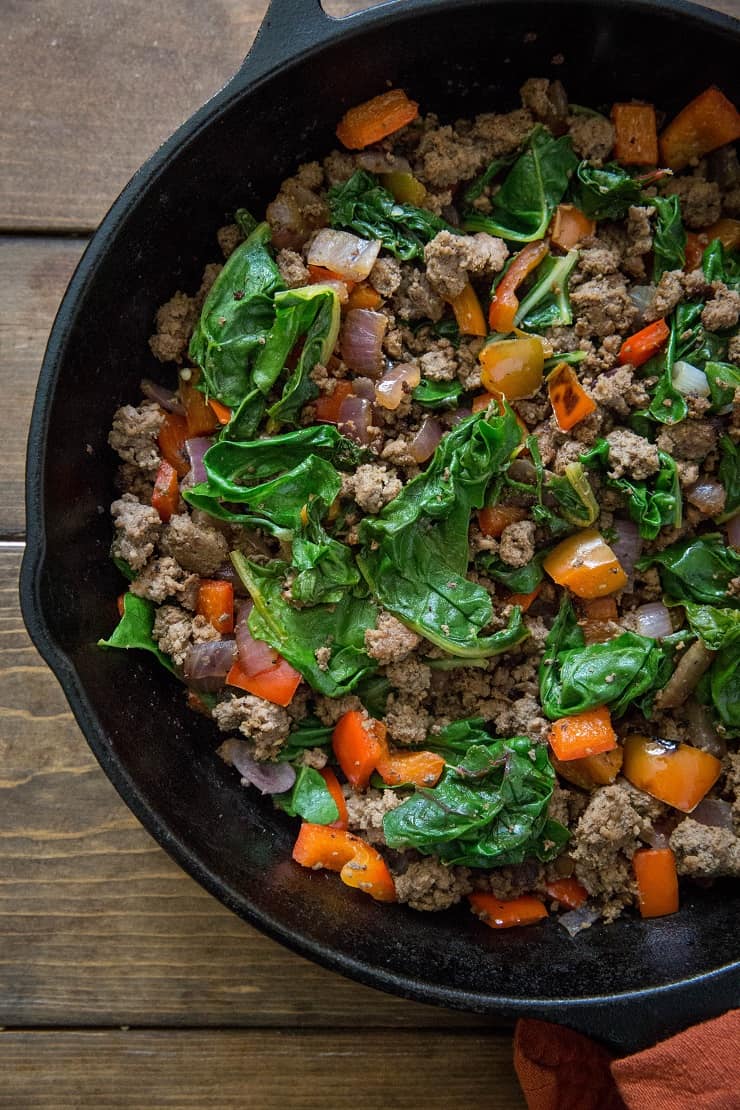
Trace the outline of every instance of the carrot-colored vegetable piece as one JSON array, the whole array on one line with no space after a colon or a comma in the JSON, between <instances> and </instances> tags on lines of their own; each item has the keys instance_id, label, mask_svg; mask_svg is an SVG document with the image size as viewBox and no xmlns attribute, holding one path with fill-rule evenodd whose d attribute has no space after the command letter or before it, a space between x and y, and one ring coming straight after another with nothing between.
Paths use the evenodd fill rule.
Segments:
<instances>
[{"instance_id":1,"label":"carrot-colored vegetable piece","mask_svg":"<svg viewBox=\"0 0 740 1110\"><path fill-rule=\"evenodd\" d=\"M196 613L206 618L214 628L223 635L231 634L234 629L234 592L232 583L225 581L203 579L200 584L196 602Z\"/></svg>"},{"instance_id":2,"label":"carrot-colored vegetable piece","mask_svg":"<svg viewBox=\"0 0 740 1110\"><path fill-rule=\"evenodd\" d=\"M544 568L557 584L568 588L580 598L590 599L610 594L627 585L627 576L613 551L605 542L599 532L594 529L585 529L568 537L560 543L548 554L543 563Z\"/></svg>"},{"instance_id":3,"label":"carrot-colored vegetable piece","mask_svg":"<svg viewBox=\"0 0 740 1110\"><path fill-rule=\"evenodd\" d=\"M701 264L704 250L708 242L705 238L703 233L700 235L694 232L688 231L686 237L685 261L684 271L689 273L698 268Z\"/></svg>"},{"instance_id":4,"label":"carrot-colored vegetable piece","mask_svg":"<svg viewBox=\"0 0 740 1110\"><path fill-rule=\"evenodd\" d=\"M214 413L220 425L225 426L231 421L232 415L232 410L227 406L223 404L214 398L209 398L208 404Z\"/></svg>"},{"instance_id":5,"label":"carrot-colored vegetable piece","mask_svg":"<svg viewBox=\"0 0 740 1110\"><path fill-rule=\"evenodd\" d=\"M618 360L620 364L630 364L635 367L639 367L660 351L669 338L670 332L665 320L661 318L642 329L625 340L619 350Z\"/></svg>"},{"instance_id":6,"label":"carrot-colored vegetable piece","mask_svg":"<svg viewBox=\"0 0 740 1110\"><path fill-rule=\"evenodd\" d=\"M341 880L347 885L358 889L381 901L390 902L396 900L394 881L385 861L377 850L359 837L345 830L303 822L293 849L292 858L301 865L313 869L326 869L339 872Z\"/></svg>"},{"instance_id":7,"label":"carrot-colored vegetable piece","mask_svg":"<svg viewBox=\"0 0 740 1110\"><path fill-rule=\"evenodd\" d=\"M492 331L506 334L513 329L515 316L519 306L519 300L515 292L523 280L535 269L548 253L548 244L544 239L526 245L514 258L496 288L489 310L489 324Z\"/></svg>"},{"instance_id":8,"label":"carrot-colored vegetable piece","mask_svg":"<svg viewBox=\"0 0 740 1110\"><path fill-rule=\"evenodd\" d=\"M659 917L677 912L679 905L678 881L674 853L668 848L660 849L638 849L633 856L632 863L638 890L638 901L640 913L643 918Z\"/></svg>"},{"instance_id":9,"label":"carrot-colored vegetable piece","mask_svg":"<svg viewBox=\"0 0 740 1110\"><path fill-rule=\"evenodd\" d=\"M348 296L353 290L356 283L324 267L316 265L310 265L308 267L311 280L310 284L338 283L340 286L344 286ZM343 291L337 290L341 294L340 299L344 299Z\"/></svg>"},{"instance_id":10,"label":"carrot-colored vegetable piece","mask_svg":"<svg viewBox=\"0 0 740 1110\"><path fill-rule=\"evenodd\" d=\"M159 467L155 481L151 501L152 506L158 513L163 522L168 522L172 515L176 514L180 499L179 483L176 469L164 458Z\"/></svg>"},{"instance_id":11,"label":"carrot-colored vegetable piece","mask_svg":"<svg viewBox=\"0 0 740 1110\"><path fill-rule=\"evenodd\" d=\"M550 745L558 760L565 762L570 760L583 758L613 749L617 746L617 738L611 723L610 712L606 706L599 706L581 713L556 720L551 727L548 738Z\"/></svg>"},{"instance_id":12,"label":"carrot-colored vegetable piece","mask_svg":"<svg viewBox=\"0 0 740 1110\"><path fill-rule=\"evenodd\" d=\"M121 593L116 600L118 613L120 618L123 618L125 614L125 608L124 601L125 595Z\"/></svg>"},{"instance_id":13,"label":"carrot-colored vegetable piece","mask_svg":"<svg viewBox=\"0 0 740 1110\"><path fill-rule=\"evenodd\" d=\"M219 421L215 412L209 405L204 394L195 386L200 375L198 371L191 371L192 377L187 381L181 376L180 380L179 391L185 410L188 438L211 435L219 426Z\"/></svg>"},{"instance_id":14,"label":"carrot-colored vegetable piece","mask_svg":"<svg viewBox=\"0 0 740 1110\"><path fill-rule=\"evenodd\" d=\"M509 900L498 899L493 894L477 893L467 895L472 911L487 925L492 928L507 928L515 926L533 924L548 916L548 912L542 901L529 895L525 895Z\"/></svg>"},{"instance_id":15,"label":"carrot-colored vegetable piece","mask_svg":"<svg viewBox=\"0 0 740 1110\"><path fill-rule=\"evenodd\" d=\"M672 170L680 170L691 162L728 143L733 142L740 138L740 115L732 102L717 88L712 86L691 101L665 128L660 138L661 162Z\"/></svg>"},{"instance_id":16,"label":"carrot-colored vegetable piece","mask_svg":"<svg viewBox=\"0 0 740 1110\"><path fill-rule=\"evenodd\" d=\"M379 760L388 754L385 724L367 716L357 710L350 710L340 718L333 732L333 750L339 764L347 779L353 787L363 788L367 786Z\"/></svg>"},{"instance_id":17,"label":"carrot-colored vegetable piece","mask_svg":"<svg viewBox=\"0 0 740 1110\"><path fill-rule=\"evenodd\" d=\"M410 204L418 207L422 205L428 192L425 187L411 172L399 171L392 171L380 175L381 184L390 192L398 203Z\"/></svg>"},{"instance_id":18,"label":"carrot-colored vegetable piece","mask_svg":"<svg viewBox=\"0 0 740 1110\"><path fill-rule=\"evenodd\" d=\"M540 593L542 588L541 582L534 590L527 594L511 594L506 601L507 605L519 606L523 612L527 612Z\"/></svg>"},{"instance_id":19,"label":"carrot-colored vegetable piece","mask_svg":"<svg viewBox=\"0 0 740 1110\"><path fill-rule=\"evenodd\" d=\"M325 767L317 771L324 780L328 790L337 806L339 813L338 819L330 824L331 828L347 829L349 824L349 818L346 803L341 786L334 771L330 767Z\"/></svg>"},{"instance_id":20,"label":"carrot-colored vegetable piece","mask_svg":"<svg viewBox=\"0 0 740 1110\"><path fill-rule=\"evenodd\" d=\"M340 409L344 400L352 394L352 384L347 381L337 381L334 390L331 394L322 394L315 400L316 421L337 424L339 420Z\"/></svg>"},{"instance_id":21,"label":"carrot-colored vegetable piece","mask_svg":"<svg viewBox=\"0 0 740 1110\"><path fill-rule=\"evenodd\" d=\"M487 330L484 315L477 295L469 281L462 292L456 297L450 301L461 334L483 337L487 334Z\"/></svg>"},{"instance_id":22,"label":"carrot-colored vegetable piece","mask_svg":"<svg viewBox=\"0 0 740 1110\"><path fill-rule=\"evenodd\" d=\"M226 683L246 691L273 703L284 707L290 704L302 677L286 660L279 655L276 664L254 675L246 675L237 659L226 677Z\"/></svg>"},{"instance_id":23,"label":"carrot-colored vegetable piece","mask_svg":"<svg viewBox=\"0 0 740 1110\"><path fill-rule=\"evenodd\" d=\"M549 397L560 431L568 431L596 410L597 405L594 399L587 394L581 385L573 368L565 363L559 363L548 376L547 380Z\"/></svg>"},{"instance_id":24,"label":"carrot-colored vegetable piece","mask_svg":"<svg viewBox=\"0 0 740 1110\"><path fill-rule=\"evenodd\" d=\"M735 250L740 249L740 220L725 217L720 219L699 233L699 239L705 245L716 239L720 240L726 250Z\"/></svg>"},{"instance_id":25,"label":"carrot-colored vegetable piece","mask_svg":"<svg viewBox=\"0 0 740 1110\"><path fill-rule=\"evenodd\" d=\"M613 638L615 634L614 625L618 618L617 606L613 598L609 597L592 599L583 605L584 619L578 622L583 632L586 644L601 642L605 642Z\"/></svg>"},{"instance_id":26,"label":"carrot-colored vegetable piece","mask_svg":"<svg viewBox=\"0 0 740 1110\"><path fill-rule=\"evenodd\" d=\"M185 442L189 436L187 423L184 417L174 413L167 413L159 430L158 441L162 456L175 470L179 477L183 477L191 470L185 446Z\"/></svg>"},{"instance_id":27,"label":"carrot-colored vegetable piece","mask_svg":"<svg viewBox=\"0 0 740 1110\"><path fill-rule=\"evenodd\" d=\"M375 97L348 110L337 127L336 132L339 139L346 148L354 150L362 149L381 140L416 119L418 115L418 103L411 101L402 89L392 89L387 92Z\"/></svg>"},{"instance_id":28,"label":"carrot-colored vegetable piece","mask_svg":"<svg viewBox=\"0 0 740 1110\"><path fill-rule=\"evenodd\" d=\"M387 785L394 786L411 783L419 787L430 787L436 784L444 769L445 761L443 757L428 751L393 751L377 760L376 768L378 773Z\"/></svg>"},{"instance_id":29,"label":"carrot-colored vegetable piece","mask_svg":"<svg viewBox=\"0 0 740 1110\"><path fill-rule=\"evenodd\" d=\"M685 813L690 813L699 803L720 776L722 766L720 760L707 752L686 744L651 738L643 735L635 734L625 738L623 772L628 780L639 789Z\"/></svg>"},{"instance_id":30,"label":"carrot-colored vegetable piece","mask_svg":"<svg viewBox=\"0 0 740 1110\"><path fill-rule=\"evenodd\" d=\"M528 511L522 507L505 505L486 506L478 511L478 521L481 532L485 535L496 538L500 537L505 528L511 524L528 519Z\"/></svg>"},{"instance_id":31,"label":"carrot-colored vegetable piece","mask_svg":"<svg viewBox=\"0 0 740 1110\"><path fill-rule=\"evenodd\" d=\"M482 368L481 373L482 383L486 390L494 394L498 393L510 401L529 397L536 393L542 384L544 364L544 351L541 340L534 336L528 336L490 342L481 349L478 356Z\"/></svg>"},{"instance_id":32,"label":"carrot-colored vegetable piece","mask_svg":"<svg viewBox=\"0 0 740 1110\"><path fill-rule=\"evenodd\" d=\"M546 883L546 890L549 896L570 909L577 909L587 900L588 893L583 885L574 878L564 878Z\"/></svg>"},{"instance_id":33,"label":"carrot-colored vegetable piece","mask_svg":"<svg viewBox=\"0 0 740 1110\"><path fill-rule=\"evenodd\" d=\"M614 782L622 767L623 759L623 749L619 746L609 751L579 759L560 762L555 756L551 756L551 761L558 774L574 785L590 791L600 786L608 785Z\"/></svg>"},{"instance_id":34,"label":"carrot-colored vegetable piece","mask_svg":"<svg viewBox=\"0 0 740 1110\"><path fill-rule=\"evenodd\" d=\"M582 606L586 619L590 620L608 622L618 620L618 612L616 602L612 597L604 597L588 600Z\"/></svg>"},{"instance_id":35,"label":"carrot-colored vegetable piece","mask_svg":"<svg viewBox=\"0 0 740 1110\"><path fill-rule=\"evenodd\" d=\"M578 245L584 239L594 234L595 228L595 221L588 218L580 209L570 204L561 204L556 209L549 228L549 235L552 244L566 251L570 250Z\"/></svg>"},{"instance_id":36,"label":"carrot-colored vegetable piece","mask_svg":"<svg viewBox=\"0 0 740 1110\"><path fill-rule=\"evenodd\" d=\"M615 131L615 143L613 153L615 160L623 165L646 166L655 166L658 162L658 146L655 110L652 105L619 103L615 103L612 108L611 116Z\"/></svg>"},{"instance_id":37,"label":"carrot-colored vegetable piece","mask_svg":"<svg viewBox=\"0 0 740 1110\"><path fill-rule=\"evenodd\" d=\"M380 306L382 302L382 296L365 281L356 285L350 293L347 304L347 309L360 309L377 310Z\"/></svg>"}]
</instances>

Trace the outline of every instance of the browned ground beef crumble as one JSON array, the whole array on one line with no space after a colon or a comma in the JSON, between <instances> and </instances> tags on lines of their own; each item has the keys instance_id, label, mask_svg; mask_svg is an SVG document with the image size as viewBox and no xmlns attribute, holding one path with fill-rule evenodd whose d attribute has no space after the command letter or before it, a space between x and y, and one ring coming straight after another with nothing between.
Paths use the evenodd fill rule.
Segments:
<instances>
[{"instance_id":1,"label":"browned ground beef crumble","mask_svg":"<svg viewBox=\"0 0 740 1110\"><path fill-rule=\"evenodd\" d=\"M601 436L610 444L608 478L649 479L659 468L659 449L675 458L684 490L703 478L716 477L718 435L725 429L738 442L737 415L707 417L702 397L690 398L687 420L662 427L653 443L625 425L631 414L646 407L653 383L631 365L617 364L624 338L702 290L709 295L701 319L709 330L732 328L739 322L740 294L715 281L709 290L702 273L664 272L647 306L639 310L631 294L634 286L649 284L654 208L633 206L623 220L597 222L595 233L583 243L569 284L574 323L543 332L546 353L585 352L577 370L584 389L598 404L595 412L566 433L557 426L545 390L513 406L536 437L544 466L559 475ZM573 834L563 854L549 864L532 861L488 871L446 865L412 851L387 853L399 900L418 910L445 910L475 888L507 898L524 892L542 894L549 879L575 876L608 922L636 901L632 854L662 834L675 853L679 874L704 879L740 874L740 757L730 749L712 796L732 803L734 828L714 828L684 817L622 779L589 793L561 779L549 809ZM167 524L151 506L152 487L161 459L157 438L165 412L147 399L137 406L125 405L116 412L108 441L120 458L119 497L111 507L115 533L112 552L136 572L131 591L157 604L153 635L160 648L180 667L190 645L219 638L215 628L194 612L199 578L216 575L235 547L264 560L282 553L274 540L193 512L183 500ZM548 580L524 620L530 635L518 648L490 659L485 668L430 669L436 650L387 611L365 635L366 649L390 684L385 717L389 737L396 746L423 744L430 731L458 718L481 716L498 736L526 735L536 744L546 743L549 726L539 703L538 664L557 606L557 593ZM485 233L457 234L441 230L424 248L424 262L400 262L383 250L368 277L387 319L383 351L393 363L414 363L429 383L459 382L466 393L480 391L479 338L465 336L456 341L436 333L433 324L450 315L447 300L458 296L470 281L484 292L511 253L503 240ZM431 114L379 143L373 153L388 165L409 168L427 190L423 206L454 224L460 183L473 179L493 157L515 152L537 122L553 114L551 82L538 78L525 82L521 108L447 125ZM326 191L367 164L368 152L333 151L322 161L300 166L266 210L278 267L288 289L302 288L311 280L306 258L315 232L330 222ZM365 514L378 514L420 470L409 447L428 412L408 396L395 411L374 407L370 461L344 476L340 498L350 545ZM311 714L330 727L349 709L363 708L354 694L332 701L303 685L288 709L228 689L210 713L219 731L246 738L256 760L275 760L295 722ZM660 195L678 195L685 226L699 231L723 215L738 215L740 183L721 189L704 160L659 184ZM205 297L222 266L210 263L195 294L179 291L158 310L150 350L159 361L187 367L187 347ZM497 539L481 534L473 517L471 551L495 552L508 568L523 567L550 538L531 518L509 524ZM393 790L345 788L351 829L383 849L383 815L400 804ZM568 113L564 123L576 154L599 167L609 160L615 132L609 119ZM607 638L634 627L635 609L663 596L656 568L647 568L618 595L619 617L607 631ZM591 475L601 514L595 526L607 531L624 502L597 474ZM693 740L683 707L658 714L652 723L665 738ZM338 353L311 373L324 395L352 375ZM470 574L494 599L494 628L506 625L507 589L472 568ZM702 515L689 507L680 531L664 528L646 550L658 550L690 531ZM218 244L227 259L244 237L234 223L218 230ZM635 708L619 725L620 735L647 727ZM303 753L306 766L323 767L327 753L318 747ZM492 193L487 187L474 204L481 213L491 211ZM728 358L740 366L740 339L731 339ZM315 651L319 666L326 666L332 648L321 644ZM300 423L314 424L315 406L306 405ZM435 414L448 429L456 418L453 410Z\"/></svg>"}]
</instances>

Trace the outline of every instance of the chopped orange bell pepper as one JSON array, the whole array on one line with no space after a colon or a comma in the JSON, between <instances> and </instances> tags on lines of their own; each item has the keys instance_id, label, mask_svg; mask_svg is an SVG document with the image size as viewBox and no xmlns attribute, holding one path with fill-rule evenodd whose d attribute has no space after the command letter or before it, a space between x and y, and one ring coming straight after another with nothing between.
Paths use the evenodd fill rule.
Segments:
<instances>
[{"instance_id":1,"label":"chopped orange bell pepper","mask_svg":"<svg viewBox=\"0 0 740 1110\"><path fill-rule=\"evenodd\" d=\"M380 175L381 184L390 192L398 203L410 204L418 207L422 205L428 192L425 187L411 172L397 171L392 171Z\"/></svg>"},{"instance_id":2,"label":"chopped orange bell pepper","mask_svg":"<svg viewBox=\"0 0 740 1110\"><path fill-rule=\"evenodd\" d=\"M180 395L186 412L187 432L187 438L211 435L219 426L219 420L214 410L208 403L205 396L196 386L201 372L192 369L190 378L186 381L181 374L179 388Z\"/></svg>"},{"instance_id":3,"label":"chopped orange bell pepper","mask_svg":"<svg viewBox=\"0 0 740 1110\"><path fill-rule=\"evenodd\" d=\"M421 787L430 787L436 784L444 770L445 762L444 757L428 751L393 751L383 756L377 761L376 770L386 784L390 786L397 786L408 783Z\"/></svg>"},{"instance_id":4,"label":"chopped orange bell pepper","mask_svg":"<svg viewBox=\"0 0 740 1110\"><path fill-rule=\"evenodd\" d=\"M176 514L180 499L179 483L176 469L163 458L158 470L154 485L151 502L152 506L158 513L162 522L167 523L172 515Z\"/></svg>"},{"instance_id":5,"label":"chopped orange bell pepper","mask_svg":"<svg viewBox=\"0 0 740 1110\"><path fill-rule=\"evenodd\" d=\"M594 234L595 228L595 221L590 219L578 208L570 204L560 204L556 209L551 222L548 233L552 244L567 252L575 247L583 240Z\"/></svg>"},{"instance_id":6,"label":"chopped orange bell pepper","mask_svg":"<svg viewBox=\"0 0 740 1110\"><path fill-rule=\"evenodd\" d=\"M690 813L699 803L718 779L722 768L721 761L709 753L686 744L651 738L643 735L635 734L625 738L623 772L626 778L637 788L685 813Z\"/></svg>"},{"instance_id":7,"label":"chopped orange bell pepper","mask_svg":"<svg viewBox=\"0 0 740 1110\"><path fill-rule=\"evenodd\" d=\"M225 426L231 421L232 415L232 410L227 406L223 404L214 398L209 398L208 403L215 415L220 425Z\"/></svg>"},{"instance_id":8,"label":"chopped orange bell pepper","mask_svg":"<svg viewBox=\"0 0 740 1110\"><path fill-rule=\"evenodd\" d=\"M227 685L235 686L273 703L284 707L290 704L303 677L284 659L279 654L276 663L265 670L253 675L246 675L238 660L233 665L226 678Z\"/></svg>"},{"instance_id":9,"label":"chopped orange bell pepper","mask_svg":"<svg viewBox=\"0 0 740 1110\"><path fill-rule=\"evenodd\" d=\"M557 584L568 588L578 597L588 599L599 597L613 593L626 585L627 577L615 554L596 529L585 529L566 538L549 553L543 563L544 569Z\"/></svg>"},{"instance_id":10,"label":"chopped orange bell pepper","mask_svg":"<svg viewBox=\"0 0 740 1110\"><path fill-rule=\"evenodd\" d=\"M611 116L615 131L615 143L613 153L615 160L623 165L654 166L658 164L658 144L655 108L651 105L623 103L615 103L612 108Z\"/></svg>"},{"instance_id":11,"label":"chopped orange bell pepper","mask_svg":"<svg viewBox=\"0 0 740 1110\"><path fill-rule=\"evenodd\" d=\"M684 271L689 273L698 268L701 264L704 250L708 242L703 235L688 231L686 237L685 260Z\"/></svg>"},{"instance_id":12,"label":"chopped orange bell pepper","mask_svg":"<svg viewBox=\"0 0 740 1110\"><path fill-rule=\"evenodd\" d=\"M536 393L542 384L544 365L544 350L541 342L535 335L491 342L481 349L478 356L481 367L481 380L484 387L488 392L501 395L509 401L526 398Z\"/></svg>"},{"instance_id":13,"label":"chopped orange bell pepper","mask_svg":"<svg viewBox=\"0 0 740 1110\"><path fill-rule=\"evenodd\" d=\"M483 337L487 334L487 330L484 315L477 295L469 281L462 292L456 297L450 301L461 334Z\"/></svg>"},{"instance_id":14,"label":"chopped orange bell pepper","mask_svg":"<svg viewBox=\"0 0 740 1110\"><path fill-rule=\"evenodd\" d=\"M349 149L358 150L377 142L413 121L418 115L418 103L411 101L402 89L392 89L348 110L337 127L336 134L344 146Z\"/></svg>"},{"instance_id":15,"label":"chopped orange bell pepper","mask_svg":"<svg viewBox=\"0 0 740 1110\"><path fill-rule=\"evenodd\" d=\"M621 346L618 356L619 364L630 364L635 367L641 366L660 351L667 341L670 335L670 331L664 319L660 318L626 339Z\"/></svg>"},{"instance_id":16,"label":"chopped orange bell pepper","mask_svg":"<svg viewBox=\"0 0 740 1110\"><path fill-rule=\"evenodd\" d=\"M379 901L391 902L396 900L394 881L386 863L378 851L359 837L345 830L303 822L291 856L300 865L316 870L323 868L339 872L341 880L347 885L363 891Z\"/></svg>"},{"instance_id":17,"label":"chopped orange bell pepper","mask_svg":"<svg viewBox=\"0 0 740 1110\"><path fill-rule=\"evenodd\" d=\"M327 766L317 771L325 781L328 790L337 806L339 814L338 819L330 824L331 828L347 829L349 825L349 819L347 807L343 792L336 775L332 769Z\"/></svg>"},{"instance_id":18,"label":"chopped orange bell pepper","mask_svg":"<svg viewBox=\"0 0 740 1110\"><path fill-rule=\"evenodd\" d=\"M165 416L158 435L158 442L162 456L175 470L179 477L184 477L190 470L190 466L185 445L185 441L189 438L188 427L185 418L177 414L168 412Z\"/></svg>"},{"instance_id":19,"label":"chopped orange bell pepper","mask_svg":"<svg viewBox=\"0 0 740 1110\"><path fill-rule=\"evenodd\" d=\"M610 621L617 621L618 617L618 612L616 601L611 597L602 597L589 600L585 602L582 607L585 615L588 620L601 621L605 622Z\"/></svg>"},{"instance_id":20,"label":"chopped orange bell pepper","mask_svg":"<svg viewBox=\"0 0 740 1110\"><path fill-rule=\"evenodd\" d=\"M511 594L506 601L507 605L519 606L523 612L527 612L542 590L541 582L533 591L527 594Z\"/></svg>"},{"instance_id":21,"label":"chopped orange bell pepper","mask_svg":"<svg viewBox=\"0 0 740 1110\"><path fill-rule=\"evenodd\" d=\"M334 729L332 744L335 756L348 781L353 787L362 788L367 786L379 760L388 754L385 725L357 710L350 710L341 717Z\"/></svg>"},{"instance_id":22,"label":"chopped orange bell pepper","mask_svg":"<svg viewBox=\"0 0 740 1110\"><path fill-rule=\"evenodd\" d=\"M518 506L506 505L497 505L495 506L487 506L478 511L478 521L480 530L484 535L496 538L500 537L506 527L513 523L525 520L529 515L528 510Z\"/></svg>"},{"instance_id":23,"label":"chopped orange bell pepper","mask_svg":"<svg viewBox=\"0 0 740 1110\"><path fill-rule=\"evenodd\" d=\"M564 878L546 883L546 890L549 896L570 909L578 909L587 899L588 893L583 885L574 878Z\"/></svg>"},{"instance_id":24,"label":"chopped orange bell pepper","mask_svg":"<svg viewBox=\"0 0 740 1110\"><path fill-rule=\"evenodd\" d=\"M612 749L617 746L617 738L611 723L610 712L606 706L599 706L586 711L556 720L552 725L548 737L549 743L557 759L562 762L589 757Z\"/></svg>"},{"instance_id":25,"label":"chopped orange bell pepper","mask_svg":"<svg viewBox=\"0 0 740 1110\"><path fill-rule=\"evenodd\" d=\"M677 912L679 904L678 880L674 854L670 848L654 849L637 849L633 856L632 863L638 890L638 901L640 913L643 918L659 917Z\"/></svg>"},{"instance_id":26,"label":"chopped orange bell pepper","mask_svg":"<svg viewBox=\"0 0 740 1110\"><path fill-rule=\"evenodd\" d=\"M720 219L699 233L699 238L706 244L716 239L720 240L726 250L735 250L740 249L740 220L725 217Z\"/></svg>"},{"instance_id":27,"label":"chopped orange bell pepper","mask_svg":"<svg viewBox=\"0 0 740 1110\"><path fill-rule=\"evenodd\" d=\"M122 594L117 597L116 601L118 613L121 619L125 616L125 594Z\"/></svg>"},{"instance_id":28,"label":"chopped orange bell pepper","mask_svg":"<svg viewBox=\"0 0 740 1110\"><path fill-rule=\"evenodd\" d=\"M575 785L587 790L591 791L600 786L609 785L614 782L622 767L623 759L623 749L618 746L609 751L575 760L561 761L554 757L550 758L554 768L560 776Z\"/></svg>"},{"instance_id":29,"label":"chopped orange bell pepper","mask_svg":"<svg viewBox=\"0 0 740 1110\"><path fill-rule=\"evenodd\" d=\"M507 928L515 926L533 924L548 916L548 912L542 901L527 894L513 899L505 900L500 899L491 894L477 892L467 895L472 911L487 925L492 928Z\"/></svg>"},{"instance_id":30,"label":"chopped orange bell pepper","mask_svg":"<svg viewBox=\"0 0 740 1110\"><path fill-rule=\"evenodd\" d=\"M232 583L226 581L202 579L199 586L196 604L196 613L206 618L214 628L223 635L228 635L234 631L234 592Z\"/></svg>"},{"instance_id":31,"label":"chopped orange bell pepper","mask_svg":"<svg viewBox=\"0 0 740 1110\"><path fill-rule=\"evenodd\" d=\"M492 331L505 334L513 330L516 313L519 307L519 300L515 292L521 283L540 263L548 253L548 244L544 239L527 244L514 258L496 287L489 309L489 324Z\"/></svg>"},{"instance_id":32,"label":"chopped orange bell pepper","mask_svg":"<svg viewBox=\"0 0 740 1110\"><path fill-rule=\"evenodd\" d=\"M347 304L347 310L360 309L377 310L380 306L382 302L382 296L366 282L361 282L354 287L350 293Z\"/></svg>"},{"instance_id":33,"label":"chopped orange bell pepper","mask_svg":"<svg viewBox=\"0 0 740 1110\"><path fill-rule=\"evenodd\" d=\"M581 385L573 367L563 362L554 368L547 378L548 394L556 420L561 431L568 431L596 410L597 405L594 399L587 394Z\"/></svg>"},{"instance_id":34,"label":"chopped orange bell pepper","mask_svg":"<svg viewBox=\"0 0 740 1110\"><path fill-rule=\"evenodd\" d=\"M693 160L700 158L721 146L735 141L740 138L740 115L733 104L718 88L711 86L689 103L665 128L660 138L661 162L674 171L682 169Z\"/></svg>"},{"instance_id":35,"label":"chopped orange bell pepper","mask_svg":"<svg viewBox=\"0 0 740 1110\"><path fill-rule=\"evenodd\" d=\"M315 401L316 418L318 422L337 424L339 420L340 409L343 401L352 394L352 384L347 381L337 381L334 390L331 394L322 394Z\"/></svg>"}]
</instances>

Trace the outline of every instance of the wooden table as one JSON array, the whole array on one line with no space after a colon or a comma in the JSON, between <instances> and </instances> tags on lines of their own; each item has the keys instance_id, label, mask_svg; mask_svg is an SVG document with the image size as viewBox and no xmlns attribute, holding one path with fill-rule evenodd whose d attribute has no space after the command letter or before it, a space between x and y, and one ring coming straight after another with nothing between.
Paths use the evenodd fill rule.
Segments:
<instances>
[{"instance_id":1,"label":"wooden table","mask_svg":"<svg viewBox=\"0 0 740 1110\"><path fill-rule=\"evenodd\" d=\"M511 1063L511 1038L482 1019L401 1001L349 982L291 954L242 923L177 868L132 817L98 767L74 722L55 680L31 646L22 624L15 590L24 536L23 482L26 429L44 345L58 302L92 231L123 184L154 147L228 78L246 53L266 7L266 0L119 0L3 0L0 38L5 48L0 69L0 361L4 383L0 433L4 463L0 492L0 1028L0 1108L125 1107L379 1108L491 1106L507 1110L524 1106ZM326 7L337 16L366 5L351 0L335 0ZM738 15L740 0L715 0L717 6Z\"/></svg>"}]
</instances>

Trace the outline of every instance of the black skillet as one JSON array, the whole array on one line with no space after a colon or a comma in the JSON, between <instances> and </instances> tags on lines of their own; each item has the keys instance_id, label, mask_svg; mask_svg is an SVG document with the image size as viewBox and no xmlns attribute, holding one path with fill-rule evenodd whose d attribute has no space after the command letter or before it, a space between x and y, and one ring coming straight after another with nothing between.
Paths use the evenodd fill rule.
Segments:
<instances>
[{"instance_id":1,"label":"black skillet","mask_svg":"<svg viewBox=\"0 0 740 1110\"><path fill-rule=\"evenodd\" d=\"M737 101L739 23L680 1L529 2L415 1L389 4L337 22L325 16L316 0L273 0L252 51L234 80L176 133L133 178L105 218L77 270L56 319L40 377L29 438L27 499L28 541L21 582L22 610L32 638L57 676L99 762L131 809L170 854L228 907L271 936L309 958L367 984L415 999L510 1019L521 1014L539 1015L588 1031L624 1052L739 1003L740 941L736 930L739 888L685 889L679 914L646 923L630 916L609 927L594 927L573 940L552 921L525 929L492 933L463 907L434 916L376 903L344 887L336 875L303 870L289 861L294 826L262 799L236 785L236 777L212 753L218 738L210 723L185 710L182 689L146 655L99 651L94 644L114 626L121 583L108 558L114 464L105 439L115 407L138 397L138 380L145 374L172 383L172 376L153 364L146 344L155 310L176 288L195 289L204 263L217 257L213 232L241 204L259 213L294 167L331 149L334 125L345 108L394 84L404 88L428 110L448 119L517 106L517 90L528 75L558 76L573 102L596 106L637 97L672 112L713 81Z\"/></svg>"}]
</instances>

